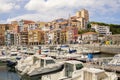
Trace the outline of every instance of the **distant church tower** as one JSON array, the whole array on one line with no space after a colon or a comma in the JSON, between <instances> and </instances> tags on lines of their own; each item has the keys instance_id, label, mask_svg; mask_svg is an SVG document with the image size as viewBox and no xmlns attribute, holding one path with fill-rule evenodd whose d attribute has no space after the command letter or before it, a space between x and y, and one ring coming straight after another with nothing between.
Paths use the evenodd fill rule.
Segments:
<instances>
[{"instance_id":1,"label":"distant church tower","mask_svg":"<svg viewBox=\"0 0 120 80\"><path fill-rule=\"evenodd\" d=\"M86 29L87 27L87 25L89 21L89 15L88 10L84 9L81 10L77 12L76 13L76 17L78 17L77 20L79 21L78 26L79 29Z\"/></svg>"}]
</instances>

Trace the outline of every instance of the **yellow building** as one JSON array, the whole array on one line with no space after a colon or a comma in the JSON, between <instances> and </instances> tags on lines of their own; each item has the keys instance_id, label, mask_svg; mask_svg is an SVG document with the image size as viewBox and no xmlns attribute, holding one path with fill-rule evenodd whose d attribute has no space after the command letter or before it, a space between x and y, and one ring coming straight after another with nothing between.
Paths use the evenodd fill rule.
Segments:
<instances>
[{"instance_id":1,"label":"yellow building","mask_svg":"<svg viewBox=\"0 0 120 80\"><path fill-rule=\"evenodd\" d=\"M58 29L54 30L54 44L65 44L67 40L66 39L66 30L63 30Z\"/></svg>"},{"instance_id":2,"label":"yellow building","mask_svg":"<svg viewBox=\"0 0 120 80\"><path fill-rule=\"evenodd\" d=\"M45 27L44 26L48 23L44 22L37 22L39 28Z\"/></svg>"},{"instance_id":3,"label":"yellow building","mask_svg":"<svg viewBox=\"0 0 120 80\"><path fill-rule=\"evenodd\" d=\"M54 31L53 29L54 35L54 44L61 44L61 30L59 29L55 29Z\"/></svg>"},{"instance_id":4,"label":"yellow building","mask_svg":"<svg viewBox=\"0 0 120 80\"><path fill-rule=\"evenodd\" d=\"M48 44L49 42L49 31L44 31L44 44Z\"/></svg>"},{"instance_id":5,"label":"yellow building","mask_svg":"<svg viewBox=\"0 0 120 80\"><path fill-rule=\"evenodd\" d=\"M5 33L5 25L0 24L0 45L4 45L5 41L4 38L5 40L5 35L4 37Z\"/></svg>"},{"instance_id":6,"label":"yellow building","mask_svg":"<svg viewBox=\"0 0 120 80\"><path fill-rule=\"evenodd\" d=\"M30 30L28 33L28 44L31 45L37 45L45 43L44 42L44 35L43 31L36 29L34 30Z\"/></svg>"},{"instance_id":7,"label":"yellow building","mask_svg":"<svg viewBox=\"0 0 120 80\"><path fill-rule=\"evenodd\" d=\"M67 36L66 31L65 29L61 31L61 44L66 44L67 40Z\"/></svg>"},{"instance_id":8,"label":"yellow building","mask_svg":"<svg viewBox=\"0 0 120 80\"><path fill-rule=\"evenodd\" d=\"M20 40L19 38L20 42L19 40L21 46L22 45L28 45L28 31L24 31L20 32Z\"/></svg>"}]
</instances>

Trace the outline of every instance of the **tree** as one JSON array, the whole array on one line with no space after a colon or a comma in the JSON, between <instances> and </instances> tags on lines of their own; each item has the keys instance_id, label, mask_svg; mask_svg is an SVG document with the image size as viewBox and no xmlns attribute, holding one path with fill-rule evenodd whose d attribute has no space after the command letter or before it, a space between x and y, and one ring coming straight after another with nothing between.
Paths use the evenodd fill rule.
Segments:
<instances>
[{"instance_id":1,"label":"tree","mask_svg":"<svg viewBox=\"0 0 120 80\"><path fill-rule=\"evenodd\" d=\"M87 26L88 29L92 28L91 27L91 23L88 23Z\"/></svg>"}]
</instances>

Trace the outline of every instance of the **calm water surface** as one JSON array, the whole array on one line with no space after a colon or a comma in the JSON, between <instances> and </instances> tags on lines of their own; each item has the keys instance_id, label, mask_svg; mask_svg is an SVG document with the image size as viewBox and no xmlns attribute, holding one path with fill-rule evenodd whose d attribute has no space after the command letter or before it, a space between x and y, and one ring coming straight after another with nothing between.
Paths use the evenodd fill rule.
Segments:
<instances>
[{"instance_id":1,"label":"calm water surface","mask_svg":"<svg viewBox=\"0 0 120 80\"><path fill-rule=\"evenodd\" d=\"M20 80L19 76L17 76L19 75L14 72L11 72L7 70L6 66L0 66L0 80Z\"/></svg>"}]
</instances>

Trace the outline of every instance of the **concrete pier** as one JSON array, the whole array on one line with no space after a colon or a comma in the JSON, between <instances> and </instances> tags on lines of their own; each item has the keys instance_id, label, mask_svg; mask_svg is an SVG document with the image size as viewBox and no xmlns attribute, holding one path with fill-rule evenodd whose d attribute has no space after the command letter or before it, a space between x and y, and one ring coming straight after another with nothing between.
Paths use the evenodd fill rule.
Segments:
<instances>
[{"instance_id":1,"label":"concrete pier","mask_svg":"<svg viewBox=\"0 0 120 80\"><path fill-rule=\"evenodd\" d=\"M85 45L80 45L94 50L99 50L100 52L105 53L115 54L119 54L120 52L120 45L106 45L92 44L83 44Z\"/></svg>"},{"instance_id":2,"label":"concrete pier","mask_svg":"<svg viewBox=\"0 0 120 80\"><path fill-rule=\"evenodd\" d=\"M85 63L84 66L87 67L92 67L102 69L109 72L115 72L117 75L119 79L120 77L120 66L115 66L103 65L93 64L89 63Z\"/></svg>"}]
</instances>

